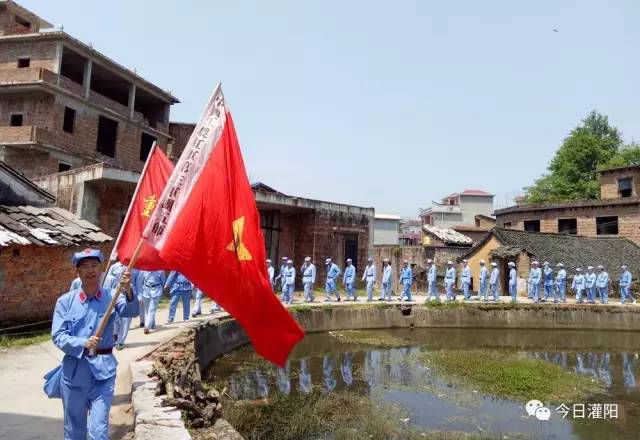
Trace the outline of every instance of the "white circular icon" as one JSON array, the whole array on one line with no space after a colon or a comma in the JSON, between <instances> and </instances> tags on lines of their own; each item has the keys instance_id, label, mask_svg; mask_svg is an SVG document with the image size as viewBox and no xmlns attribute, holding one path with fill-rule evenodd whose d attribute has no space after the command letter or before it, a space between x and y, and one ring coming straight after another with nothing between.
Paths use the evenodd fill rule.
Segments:
<instances>
[{"instance_id":1,"label":"white circular icon","mask_svg":"<svg viewBox=\"0 0 640 440\"><path fill-rule=\"evenodd\" d=\"M538 420L544 421L548 421L550 418L551 412L548 408L544 407L543 407L536 409L535 415Z\"/></svg>"},{"instance_id":2,"label":"white circular icon","mask_svg":"<svg viewBox=\"0 0 640 440\"><path fill-rule=\"evenodd\" d=\"M543 407L544 406L542 402L538 400L530 400L525 406L526 411L529 416L534 416L536 412L536 410Z\"/></svg>"}]
</instances>

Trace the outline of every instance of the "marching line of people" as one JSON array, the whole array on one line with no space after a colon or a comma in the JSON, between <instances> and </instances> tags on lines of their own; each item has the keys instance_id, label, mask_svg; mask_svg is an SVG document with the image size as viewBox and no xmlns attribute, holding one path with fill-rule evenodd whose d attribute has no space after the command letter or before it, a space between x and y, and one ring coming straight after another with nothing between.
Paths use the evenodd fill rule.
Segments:
<instances>
[{"instance_id":1,"label":"marching line of people","mask_svg":"<svg viewBox=\"0 0 640 440\"><path fill-rule=\"evenodd\" d=\"M463 300L500 301L500 270L496 262L490 262L490 270L484 260L480 260L479 284L476 297L472 294L473 274L468 261L462 260L459 276L453 261L448 261L444 276L444 293L446 301L455 301L458 296L456 285L462 293ZM539 262L532 261L527 281L527 297L536 302L546 302L552 299L554 303L567 303L568 285L569 278L563 263L557 263L555 272L548 262L544 262L541 269ZM580 267L576 268L569 287L575 294L576 302L580 304L587 302L594 305L597 300L607 305L610 281L609 276L603 265L587 267L587 273L583 273ZM358 301L356 286L357 270L351 258L346 259L343 273L340 268L330 257L325 262L326 271L325 290L325 303L332 300L341 301L338 285L339 277L342 273L342 285L347 301ZM271 260L266 260L267 270L272 288L281 292L282 303L292 304L296 280L296 270L291 259L284 256L277 277ZM317 270L310 257L306 257L300 270L305 302L315 302L314 287L316 281ZM398 301L412 301L412 287L416 279L411 265L405 260L398 276L398 284L402 287ZM378 301L392 301L393 270L389 260L385 258L382 262L382 273ZM368 258L361 280L366 287L367 301L373 301L376 295L377 269L372 258ZM632 275L627 266L623 264L618 281L620 292L620 303L624 304L629 300L631 304L635 304L636 300L631 292ZM437 270L433 260L428 258L426 272L426 295L428 300L440 301L437 283ZM508 274L507 289L512 302L517 302L518 276L515 262L508 262Z\"/></svg>"}]
</instances>

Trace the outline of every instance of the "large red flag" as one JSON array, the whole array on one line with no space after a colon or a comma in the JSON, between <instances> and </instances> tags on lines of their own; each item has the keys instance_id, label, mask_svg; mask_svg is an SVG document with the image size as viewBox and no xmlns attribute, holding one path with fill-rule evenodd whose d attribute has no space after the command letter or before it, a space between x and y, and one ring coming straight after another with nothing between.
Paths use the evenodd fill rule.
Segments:
<instances>
[{"instance_id":1,"label":"large red flag","mask_svg":"<svg viewBox=\"0 0 640 440\"><path fill-rule=\"evenodd\" d=\"M174 168L173 164L166 156L163 151L154 144L145 165L117 241L112 256L116 256L124 264L129 264L136 247L164 189L167 181ZM139 269L154 270L165 267L155 248L145 243L139 254L134 267Z\"/></svg>"},{"instance_id":2,"label":"large red flag","mask_svg":"<svg viewBox=\"0 0 640 440\"><path fill-rule=\"evenodd\" d=\"M245 170L239 144L230 114L226 108L220 84L213 95L180 158L145 232L145 236L158 251L167 268L178 270L186 276L199 288L218 303L242 325L258 353L275 364L283 366L293 346L304 337L304 332L272 292L265 265L265 249L257 207Z\"/></svg>"}]
</instances>

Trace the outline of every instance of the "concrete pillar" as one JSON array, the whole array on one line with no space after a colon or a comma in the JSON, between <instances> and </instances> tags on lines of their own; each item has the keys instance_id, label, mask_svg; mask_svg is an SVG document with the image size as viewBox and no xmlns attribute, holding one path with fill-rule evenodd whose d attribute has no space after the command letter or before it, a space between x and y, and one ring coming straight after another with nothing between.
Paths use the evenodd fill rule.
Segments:
<instances>
[{"instance_id":1,"label":"concrete pillar","mask_svg":"<svg viewBox=\"0 0 640 440\"><path fill-rule=\"evenodd\" d=\"M83 78L83 92L84 98L89 99L91 81L92 71L92 59L87 59L85 63L84 73Z\"/></svg>"},{"instance_id":2,"label":"concrete pillar","mask_svg":"<svg viewBox=\"0 0 640 440\"><path fill-rule=\"evenodd\" d=\"M56 46L56 52L53 63L53 72L57 74L56 83L56 85L59 85L60 81L60 77L61 67L63 52L63 46L62 42L58 42Z\"/></svg>"},{"instance_id":3,"label":"concrete pillar","mask_svg":"<svg viewBox=\"0 0 640 440\"><path fill-rule=\"evenodd\" d=\"M95 225L100 227L99 220L99 207L100 203L99 198L99 192L96 187L86 182L82 182L79 184L81 187L81 194L78 195L78 200L82 202L76 207L76 215L78 215L82 218Z\"/></svg>"},{"instance_id":4,"label":"concrete pillar","mask_svg":"<svg viewBox=\"0 0 640 440\"><path fill-rule=\"evenodd\" d=\"M128 100L129 116L132 120L134 116L135 107L136 91L136 86L135 84L131 84L129 88L129 98Z\"/></svg>"}]
</instances>

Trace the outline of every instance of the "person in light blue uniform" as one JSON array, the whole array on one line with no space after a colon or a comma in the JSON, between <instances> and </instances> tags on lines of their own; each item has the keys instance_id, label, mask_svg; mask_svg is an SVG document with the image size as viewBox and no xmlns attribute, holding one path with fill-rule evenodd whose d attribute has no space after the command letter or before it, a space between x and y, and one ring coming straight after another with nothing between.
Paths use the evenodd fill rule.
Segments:
<instances>
[{"instance_id":1,"label":"person in light blue uniform","mask_svg":"<svg viewBox=\"0 0 640 440\"><path fill-rule=\"evenodd\" d=\"M622 264L621 269L621 273L619 279L620 296L620 300L621 304L624 304L627 298L631 299L631 303L635 305L636 301L631 292L632 276L631 272L628 270L628 266Z\"/></svg>"},{"instance_id":2,"label":"person in light blue uniform","mask_svg":"<svg viewBox=\"0 0 640 440\"><path fill-rule=\"evenodd\" d=\"M500 271L497 267L497 262L491 262L492 269L489 282L492 295L495 302L499 301L498 289L499 287L499 275Z\"/></svg>"},{"instance_id":3,"label":"person in light blue uniform","mask_svg":"<svg viewBox=\"0 0 640 440\"><path fill-rule=\"evenodd\" d=\"M400 302L404 299L409 302L412 302L411 289L413 282L413 273L408 261L405 260L403 263L403 267L399 278L399 282L403 287L402 293L400 297Z\"/></svg>"},{"instance_id":4,"label":"person in light blue uniform","mask_svg":"<svg viewBox=\"0 0 640 440\"><path fill-rule=\"evenodd\" d=\"M561 301L566 304L566 287L567 275L563 263L558 263L556 266L558 269L555 279L555 286L554 303L558 302L557 296L559 296Z\"/></svg>"},{"instance_id":5,"label":"person in light blue uniform","mask_svg":"<svg viewBox=\"0 0 640 440\"><path fill-rule=\"evenodd\" d=\"M151 330L155 328L155 323L157 307L163 293L163 287L166 279L164 271L148 271L140 270L134 272L132 280L134 290L137 295L141 296L143 301L145 314L144 325L144 333L148 334Z\"/></svg>"},{"instance_id":6,"label":"person in light blue uniform","mask_svg":"<svg viewBox=\"0 0 640 440\"><path fill-rule=\"evenodd\" d=\"M460 281L462 292L463 290L464 300L466 301L471 299L471 295L470 290L472 274L471 270L466 259L462 263L462 267Z\"/></svg>"},{"instance_id":7,"label":"person in light blue uniform","mask_svg":"<svg viewBox=\"0 0 640 440\"><path fill-rule=\"evenodd\" d=\"M275 274L275 270L270 259L267 259L266 262L268 276L272 291L274 291L275 287L275 277L274 279Z\"/></svg>"},{"instance_id":8,"label":"person in light blue uniform","mask_svg":"<svg viewBox=\"0 0 640 440\"><path fill-rule=\"evenodd\" d=\"M544 262L542 272L542 281L544 288L544 296L541 302L545 302L553 295L554 297L554 302L558 303L554 293L554 274L553 270L548 262Z\"/></svg>"},{"instance_id":9,"label":"person in light blue uniform","mask_svg":"<svg viewBox=\"0 0 640 440\"><path fill-rule=\"evenodd\" d=\"M340 275L340 268L336 264L332 262L331 258L327 258L325 263L327 274L325 286L326 296L325 302L331 301L331 294L335 294L337 302L341 301L340 300L340 295L337 289L336 282L337 277Z\"/></svg>"},{"instance_id":10,"label":"person in light blue uniform","mask_svg":"<svg viewBox=\"0 0 640 440\"><path fill-rule=\"evenodd\" d=\"M346 295L348 300L357 301L356 292L355 294L354 284L356 276L356 269L352 262L350 258L346 260L346 265L343 276L343 283L345 290Z\"/></svg>"},{"instance_id":11,"label":"person in light blue uniform","mask_svg":"<svg viewBox=\"0 0 640 440\"><path fill-rule=\"evenodd\" d=\"M117 315L114 322L114 332L116 344L115 346L118 350L122 350L124 348L129 329L131 322L131 318L124 317ZM116 288L121 278L127 267L118 261L116 261L111 265L104 278L102 286L107 289L112 290Z\"/></svg>"},{"instance_id":12,"label":"person in light blue uniform","mask_svg":"<svg viewBox=\"0 0 640 440\"><path fill-rule=\"evenodd\" d=\"M366 283L367 295L367 301L373 301L373 295L375 283L376 275L376 268L372 258L369 256L367 266L366 266L363 274L362 281Z\"/></svg>"},{"instance_id":13,"label":"person in light blue uniform","mask_svg":"<svg viewBox=\"0 0 640 440\"><path fill-rule=\"evenodd\" d=\"M392 269L388 259L386 257L383 261L383 270L382 281L381 296L378 300L385 300L390 301L391 299L392 271Z\"/></svg>"},{"instance_id":14,"label":"person in light blue uniform","mask_svg":"<svg viewBox=\"0 0 640 440\"><path fill-rule=\"evenodd\" d=\"M282 274L283 285L282 294L282 301L288 304L293 304L293 295L295 283L296 270L293 266L293 260L287 260L286 266Z\"/></svg>"},{"instance_id":15,"label":"person in light blue uniform","mask_svg":"<svg viewBox=\"0 0 640 440\"><path fill-rule=\"evenodd\" d=\"M587 272L585 275L585 288L587 296L588 302L595 305L595 299L596 295L595 291L595 287L597 276L594 271L594 266L587 266Z\"/></svg>"},{"instance_id":16,"label":"person in light blue uniform","mask_svg":"<svg viewBox=\"0 0 640 440\"><path fill-rule=\"evenodd\" d=\"M542 272L539 266L538 260L532 263L531 274L531 295L535 302L540 302L540 288L542 281Z\"/></svg>"},{"instance_id":17,"label":"person in light blue uniform","mask_svg":"<svg viewBox=\"0 0 640 440\"><path fill-rule=\"evenodd\" d=\"M602 265L597 266L598 272L596 278L596 288L602 304L608 304L608 290L609 276Z\"/></svg>"},{"instance_id":18,"label":"person in light blue uniform","mask_svg":"<svg viewBox=\"0 0 640 440\"><path fill-rule=\"evenodd\" d=\"M171 271L164 285L164 289L168 289L170 293L170 299L168 319L166 323L169 324L173 322L176 313L178 302L182 301L183 313L183 320L188 322L190 314L190 303L191 297L194 287L193 283L189 279L179 272L175 271Z\"/></svg>"},{"instance_id":19,"label":"person in light blue uniform","mask_svg":"<svg viewBox=\"0 0 640 440\"><path fill-rule=\"evenodd\" d=\"M486 267L484 260L480 260L479 265L480 263L479 282L479 299L482 299L484 302L488 302L488 270Z\"/></svg>"},{"instance_id":20,"label":"person in light blue uniform","mask_svg":"<svg viewBox=\"0 0 640 440\"><path fill-rule=\"evenodd\" d=\"M572 284L572 289L574 290L576 297L576 302L582 304L584 301L585 277L582 272L582 268L576 268L576 273L573 279Z\"/></svg>"},{"instance_id":21,"label":"person in light blue uniform","mask_svg":"<svg viewBox=\"0 0 640 440\"><path fill-rule=\"evenodd\" d=\"M316 267L312 262L310 257L305 257L304 263L301 269L302 279L304 290L304 296L305 302L313 302L314 300L313 290L316 279Z\"/></svg>"},{"instance_id":22,"label":"person in light blue uniform","mask_svg":"<svg viewBox=\"0 0 640 440\"><path fill-rule=\"evenodd\" d=\"M456 271L453 265L453 261L448 261L447 264L447 270L446 270L444 282L446 294L446 301L452 301L456 299L456 295L454 290L456 279Z\"/></svg>"},{"instance_id":23,"label":"person in light blue uniform","mask_svg":"<svg viewBox=\"0 0 640 440\"><path fill-rule=\"evenodd\" d=\"M512 299L512 302L517 302L517 275L516 266L514 262L508 262L509 272L509 293Z\"/></svg>"},{"instance_id":24,"label":"person in light blue uniform","mask_svg":"<svg viewBox=\"0 0 640 440\"><path fill-rule=\"evenodd\" d=\"M94 335L111 302L113 291L99 287L103 257L101 250L87 249L73 255L72 262L81 280L81 286L62 295L56 302L52 323L52 338L54 345L64 352L60 373L60 388L56 390L62 398L64 414L64 440L107 440L109 436L109 415L115 387L117 361L112 352L115 316L132 317L138 315L139 305L129 285L129 274L123 275L125 295L121 295L118 299L101 337Z\"/></svg>"},{"instance_id":25,"label":"person in light blue uniform","mask_svg":"<svg viewBox=\"0 0 640 440\"><path fill-rule=\"evenodd\" d=\"M437 270L435 265L432 259L427 259L427 272L428 294L428 301L434 299L439 302L440 300L437 290Z\"/></svg>"}]
</instances>

